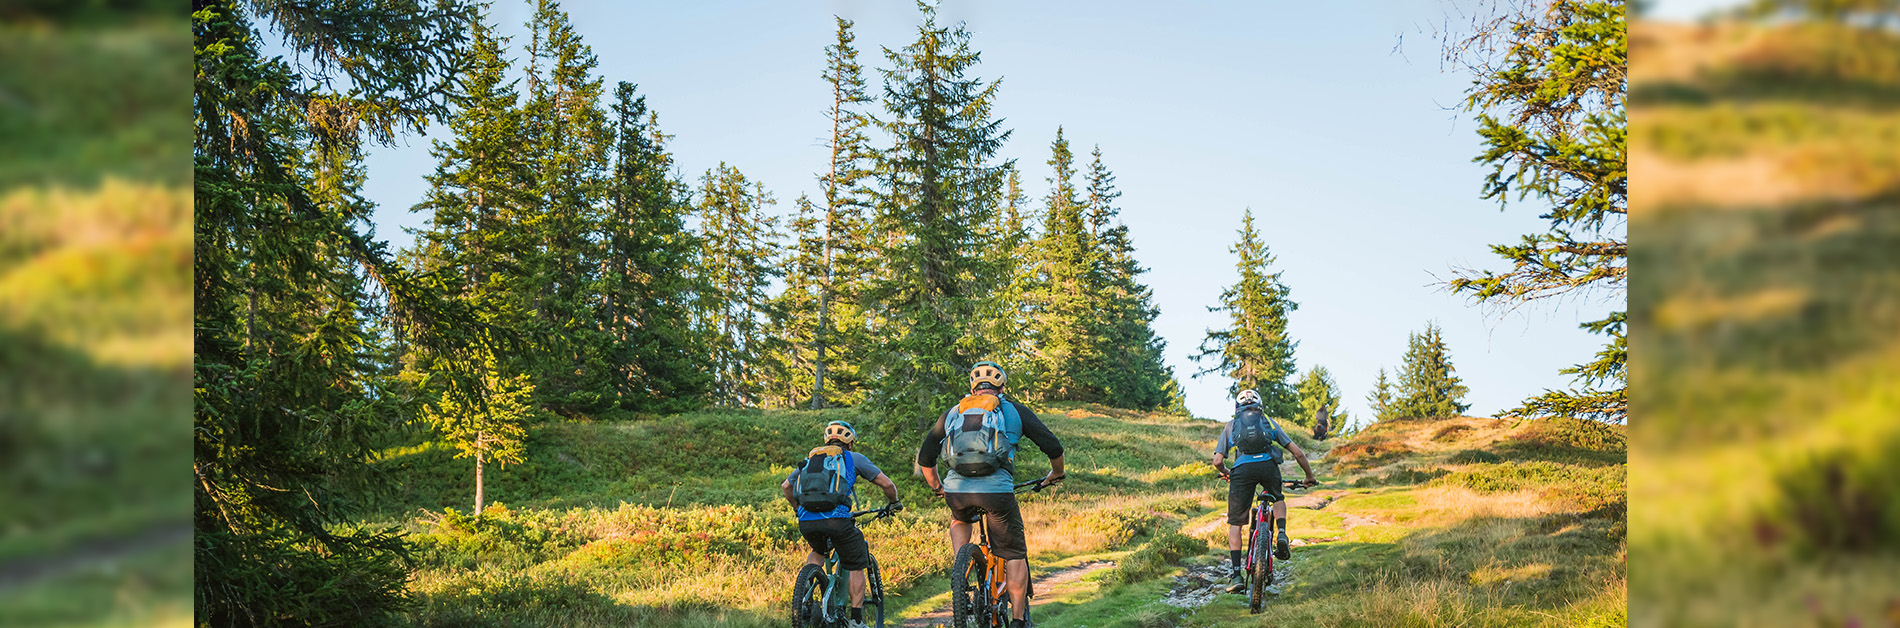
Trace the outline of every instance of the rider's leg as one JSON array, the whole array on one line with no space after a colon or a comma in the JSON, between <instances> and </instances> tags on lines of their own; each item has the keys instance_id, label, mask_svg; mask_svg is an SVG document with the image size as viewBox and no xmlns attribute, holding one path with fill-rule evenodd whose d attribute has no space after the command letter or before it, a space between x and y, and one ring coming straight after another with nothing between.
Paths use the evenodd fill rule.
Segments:
<instances>
[{"instance_id":1,"label":"rider's leg","mask_svg":"<svg viewBox=\"0 0 1900 628\"><path fill-rule=\"evenodd\" d=\"M1006 574L1006 587L1010 596L1012 619L1022 619L1026 617L1027 604L1028 564L1026 559L1013 559L1005 561Z\"/></svg>"},{"instance_id":2,"label":"rider's leg","mask_svg":"<svg viewBox=\"0 0 1900 628\"><path fill-rule=\"evenodd\" d=\"M811 565L822 565L825 559L825 555L814 551L809 553L804 564Z\"/></svg>"},{"instance_id":3,"label":"rider's leg","mask_svg":"<svg viewBox=\"0 0 1900 628\"><path fill-rule=\"evenodd\" d=\"M949 527L949 538L952 555L964 545L969 543L972 536L973 523L960 521L953 518Z\"/></svg>"},{"instance_id":4,"label":"rider's leg","mask_svg":"<svg viewBox=\"0 0 1900 628\"><path fill-rule=\"evenodd\" d=\"M1283 532L1286 530L1285 525L1285 520L1287 516L1287 509L1286 502L1283 500L1274 503L1273 508L1273 515L1279 528Z\"/></svg>"},{"instance_id":5,"label":"rider's leg","mask_svg":"<svg viewBox=\"0 0 1900 628\"><path fill-rule=\"evenodd\" d=\"M864 570L853 570L849 572L849 586L850 606L853 608L859 608L863 607L866 590L866 578Z\"/></svg>"}]
</instances>

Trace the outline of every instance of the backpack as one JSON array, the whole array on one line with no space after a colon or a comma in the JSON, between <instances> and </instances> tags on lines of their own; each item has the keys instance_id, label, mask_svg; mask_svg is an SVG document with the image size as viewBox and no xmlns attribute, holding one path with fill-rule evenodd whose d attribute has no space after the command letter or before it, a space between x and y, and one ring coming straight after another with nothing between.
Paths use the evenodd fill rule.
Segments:
<instances>
[{"instance_id":1,"label":"backpack","mask_svg":"<svg viewBox=\"0 0 1900 628\"><path fill-rule=\"evenodd\" d=\"M1006 420L1015 414L1014 408L999 395L973 394L966 397L944 417L945 437L942 456L956 473L965 477L980 477L994 474L998 469L1013 470L1013 445L1008 440L1005 430Z\"/></svg>"},{"instance_id":2,"label":"backpack","mask_svg":"<svg viewBox=\"0 0 1900 628\"><path fill-rule=\"evenodd\" d=\"M1268 453L1275 443L1272 436L1273 428L1269 420L1258 406L1248 406L1236 412L1232 422L1232 442L1241 453L1252 455Z\"/></svg>"},{"instance_id":3,"label":"backpack","mask_svg":"<svg viewBox=\"0 0 1900 628\"><path fill-rule=\"evenodd\" d=\"M849 506L852 502L851 488L855 471L850 463L849 454L838 446L826 446L813 449L804 463L795 487L794 496L799 506L809 513L828 513L842 506Z\"/></svg>"}]
</instances>

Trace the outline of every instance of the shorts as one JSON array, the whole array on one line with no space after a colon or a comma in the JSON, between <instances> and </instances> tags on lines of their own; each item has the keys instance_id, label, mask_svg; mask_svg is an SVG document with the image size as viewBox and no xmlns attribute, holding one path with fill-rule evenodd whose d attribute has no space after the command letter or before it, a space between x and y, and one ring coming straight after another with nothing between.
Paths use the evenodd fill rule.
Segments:
<instances>
[{"instance_id":1,"label":"shorts","mask_svg":"<svg viewBox=\"0 0 1900 628\"><path fill-rule=\"evenodd\" d=\"M988 539L992 554L1005 560L1022 560L1027 558L1026 538L1024 524L1014 493L945 493L945 499L954 519L961 522L974 523L981 515L987 519Z\"/></svg>"},{"instance_id":2,"label":"shorts","mask_svg":"<svg viewBox=\"0 0 1900 628\"><path fill-rule=\"evenodd\" d=\"M853 519L846 518L799 521L798 528L814 553L829 554L835 547L841 567L849 572L867 569L872 561L868 544Z\"/></svg>"},{"instance_id":3,"label":"shorts","mask_svg":"<svg viewBox=\"0 0 1900 628\"><path fill-rule=\"evenodd\" d=\"M1256 493L1256 486L1263 489L1277 500L1284 500L1282 480L1279 465L1270 460L1242 464L1232 468L1228 497L1227 523L1231 525L1245 525L1249 523L1253 503Z\"/></svg>"}]
</instances>

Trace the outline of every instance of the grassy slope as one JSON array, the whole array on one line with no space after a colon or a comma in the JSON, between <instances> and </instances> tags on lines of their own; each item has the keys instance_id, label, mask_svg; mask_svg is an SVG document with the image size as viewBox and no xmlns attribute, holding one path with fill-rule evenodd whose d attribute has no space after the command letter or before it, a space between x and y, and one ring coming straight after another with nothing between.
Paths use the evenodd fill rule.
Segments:
<instances>
[{"instance_id":1,"label":"grassy slope","mask_svg":"<svg viewBox=\"0 0 1900 628\"><path fill-rule=\"evenodd\" d=\"M490 497L506 505L477 524L441 508L468 509L471 465L440 446L392 447L378 465L390 474L394 499L375 505L375 521L406 526L420 550L415 590L424 607L413 619L425 626L765 625L781 621L792 575L804 553L776 486L825 421L852 415L838 412L710 412L623 423L545 424L534 429L527 463L491 473ZM1338 540L1301 549L1301 581L1275 607L1275 616L1306 617L1324 625L1368 625L1419 613L1433 621L1484 616L1476 625L1572 625L1579 617L1621 623L1621 435L1515 426L1468 418L1480 432L1413 444L1414 453L1327 475L1345 499L1321 511L1295 510L1294 536ZM1157 603L1181 565L1222 559L1224 488L1204 463L1220 425L1209 421L1062 405L1042 413L1069 450L1070 481L1060 489L1023 499L1033 563L1038 574L1098 560L1115 560L1119 567L1093 574L1038 609L1038 625L1053 627L1226 623L1245 613L1232 596L1193 614ZM941 606L948 552L942 541L944 510L904 468L912 450L872 444L863 450L897 479L911 510L865 529L893 591L893 614L907 617ZM1417 433L1453 424L1420 424L1370 429L1353 444L1416 440ZM1343 530L1340 512L1374 517L1392 524ZM1467 449L1488 451L1495 463L1453 463L1446 459ZM1040 473L1047 465L1034 451L1024 454L1023 473ZM1405 482L1435 475L1398 473L1426 469L1449 474L1426 485Z\"/></svg>"},{"instance_id":2,"label":"grassy slope","mask_svg":"<svg viewBox=\"0 0 1900 628\"><path fill-rule=\"evenodd\" d=\"M1893 385L1900 370L1900 147L1900 39L1815 25L1680 27L1633 26L1631 131L1638 149L1657 158L1635 163L1633 264L1645 270L1630 282L1633 326L1632 402L1645 418L1637 424L1634 536L1643 560L1632 606L1640 624L1677 626L1822 625L1852 617L1865 621L1899 608L1900 488L1891 467L1900 448L1900 398Z\"/></svg>"},{"instance_id":3,"label":"grassy slope","mask_svg":"<svg viewBox=\"0 0 1900 628\"><path fill-rule=\"evenodd\" d=\"M97 539L120 537L189 520L188 442L190 334L191 194L188 188L189 87L178 79L190 70L189 30L181 19L132 24L113 23L77 28L29 24L0 24L0 137L0 241L0 478L0 566L59 564ZM180 543L110 564L72 571L0 592L0 626L185 625L189 620L190 564L188 550Z\"/></svg>"}]
</instances>

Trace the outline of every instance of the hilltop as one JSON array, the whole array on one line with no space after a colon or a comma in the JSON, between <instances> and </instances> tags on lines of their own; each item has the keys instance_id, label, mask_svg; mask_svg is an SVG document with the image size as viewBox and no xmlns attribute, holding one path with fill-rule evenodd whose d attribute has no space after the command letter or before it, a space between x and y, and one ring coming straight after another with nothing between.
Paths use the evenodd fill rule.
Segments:
<instances>
[{"instance_id":1,"label":"hilltop","mask_svg":"<svg viewBox=\"0 0 1900 628\"><path fill-rule=\"evenodd\" d=\"M372 522L402 526L419 550L413 590L423 607L410 618L421 626L782 625L792 576L805 551L776 488L826 420L858 418L849 410L819 411L712 411L620 422L545 423L532 429L527 463L489 472L489 496L500 503L478 522L465 515L472 490L470 465L436 444L390 447L376 464L392 482L391 499L375 504ZM1585 422L1464 419L1381 422L1346 442L1312 443L1324 485L1296 503L1290 524L1299 544L1271 616L1308 619L1319 625L1393 625L1409 617L1493 625L1622 625L1623 430ZM1195 597L1196 577L1224 558L1224 486L1206 464L1221 423L1184 417L1058 403L1040 413L1068 448L1070 478L1063 488L1023 498L1038 595L1038 626L1158 626L1227 623L1246 612L1238 596ZM904 468L915 445L867 443L862 450L895 478L911 510L865 528L894 596L891 622L925 623L944 601L944 510ZM1022 474L1041 474L1048 464L1033 448L1022 455Z\"/></svg>"}]
</instances>

